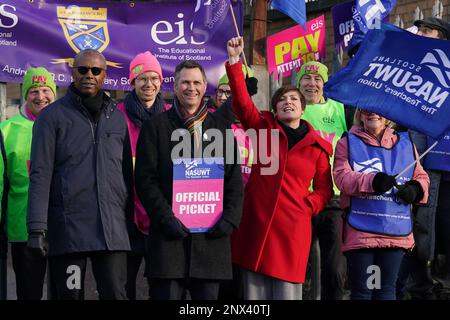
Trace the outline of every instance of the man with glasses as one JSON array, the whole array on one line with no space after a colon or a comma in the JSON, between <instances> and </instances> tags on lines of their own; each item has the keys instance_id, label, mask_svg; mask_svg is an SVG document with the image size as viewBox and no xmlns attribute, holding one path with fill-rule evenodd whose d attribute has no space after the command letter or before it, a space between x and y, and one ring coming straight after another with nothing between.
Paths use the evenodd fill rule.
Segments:
<instances>
[{"instance_id":1,"label":"man with glasses","mask_svg":"<svg viewBox=\"0 0 450 320\"><path fill-rule=\"evenodd\" d=\"M84 298L84 281L87 257L90 258L99 296L101 300L125 299L126 267L126 251L130 250L126 221L126 211L133 211L132 194L132 163L130 145L126 121L122 113L116 110L116 104L101 90L106 74L106 61L103 55L96 50L86 49L77 54L73 63L73 82L70 86L66 95L42 111L34 124L31 151L29 201L27 222L29 237L28 246L37 253L45 256L48 251L52 291L52 298L66 300L80 300ZM48 239L48 249L44 240Z\"/></svg>"},{"instance_id":2,"label":"man with glasses","mask_svg":"<svg viewBox=\"0 0 450 320\"><path fill-rule=\"evenodd\" d=\"M409 294L413 300L419 300L450 299L450 200L448 196L450 192L450 163L449 159L450 149L449 131L438 145L422 161L430 180L429 196L427 205L415 207L415 213L414 230L415 248L407 261L410 275L410 281L408 285ZM428 17L422 20L415 20L414 25L418 28L417 35L444 41L450 41L450 23L436 17ZM435 141L421 133L413 130L409 130L412 139L420 155ZM438 284L433 277L438 278L432 272L432 266L437 264L437 253L443 253L446 257L444 269Z\"/></svg>"},{"instance_id":3,"label":"man with glasses","mask_svg":"<svg viewBox=\"0 0 450 320\"><path fill-rule=\"evenodd\" d=\"M221 107L231 95L231 91L229 86L228 83L221 82L222 79L223 81L223 76L219 81L218 86L216 90L214 95L208 100L207 104L208 112L213 113Z\"/></svg>"},{"instance_id":4,"label":"man with glasses","mask_svg":"<svg viewBox=\"0 0 450 320\"><path fill-rule=\"evenodd\" d=\"M160 94L161 84L163 80L162 71L160 64L156 57L148 51L137 54L130 63L129 70L129 79L133 89L126 97L124 102L120 103L117 108L124 114L126 119L131 142L133 159L135 156L136 145L144 121L151 119L156 115L169 109L171 107L166 104ZM129 222L128 227L131 249L127 256L127 284L126 288L128 300L136 300L136 280L140 265L142 260L146 258L145 251L145 243L149 230L150 221L147 213L135 193L134 198L134 215L128 219Z\"/></svg>"},{"instance_id":5,"label":"man with glasses","mask_svg":"<svg viewBox=\"0 0 450 320\"><path fill-rule=\"evenodd\" d=\"M231 95L231 89L229 85L229 79L225 73L219 80L217 88L213 97L208 101L207 106L209 112L214 112L222 106ZM253 77L253 70L243 65L242 70L247 78L247 68L248 70L248 77ZM257 85L252 85L255 86Z\"/></svg>"},{"instance_id":6,"label":"man with glasses","mask_svg":"<svg viewBox=\"0 0 450 320\"><path fill-rule=\"evenodd\" d=\"M215 93L213 101L214 101L214 105L215 109L214 111L221 107L225 102L231 95L231 90L229 85L227 84L229 83L224 83L220 84L219 82L219 86Z\"/></svg>"}]
</instances>

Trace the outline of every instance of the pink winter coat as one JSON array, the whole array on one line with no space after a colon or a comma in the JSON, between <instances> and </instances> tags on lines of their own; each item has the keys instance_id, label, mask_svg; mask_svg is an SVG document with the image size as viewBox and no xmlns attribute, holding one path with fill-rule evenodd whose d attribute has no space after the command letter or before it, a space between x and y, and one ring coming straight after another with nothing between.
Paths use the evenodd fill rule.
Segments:
<instances>
[{"instance_id":1,"label":"pink winter coat","mask_svg":"<svg viewBox=\"0 0 450 320\"><path fill-rule=\"evenodd\" d=\"M372 181L376 173L363 173L353 171L348 161L348 142L347 137L343 137L338 142L335 151L333 174L336 186L340 189L341 207L344 209L350 207L350 197L360 195L366 193L373 193ZM414 245L414 241L413 234L401 237L395 237L369 233L356 230L343 220L343 226L341 226L341 232L343 232L342 243L342 251L366 248L384 248L391 247L408 249L412 249ZM391 128L386 128L380 143L375 137L367 132L362 128L353 125L350 132L361 138L366 143L375 146L381 146L387 148L391 148L396 142L398 137ZM429 185L430 182L427 174L419 162L415 168L412 179L418 181L422 187L424 195L419 203L423 204L427 202ZM415 149L416 157L419 157Z\"/></svg>"}]
</instances>

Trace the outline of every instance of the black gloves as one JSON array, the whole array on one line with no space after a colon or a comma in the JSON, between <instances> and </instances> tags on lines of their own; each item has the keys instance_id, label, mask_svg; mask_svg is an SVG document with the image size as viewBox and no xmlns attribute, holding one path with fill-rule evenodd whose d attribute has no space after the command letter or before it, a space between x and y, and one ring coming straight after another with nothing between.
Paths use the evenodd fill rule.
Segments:
<instances>
[{"instance_id":1,"label":"black gloves","mask_svg":"<svg viewBox=\"0 0 450 320\"><path fill-rule=\"evenodd\" d=\"M372 182L372 186L375 192L377 193L382 194L386 192L396 185L396 181L394 176L387 175L387 174L382 172L378 172L375 176Z\"/></svg>"},{"instance_id":2,"label":"black gloves","mask_svg":"<svg viewBox=\"0 0 450 320\"><path fill-rule=\"evenodd\" d=\"M48 249L47 248L47 243L45 239L44 232L31 232L29 235L28 239L27 246L32 253L40 256L45 257L47 254Z\"/></svg>"},{"instance_id":3,"label":"black gloves","mask_svg":"<svg viewBox=\"0 0 450 320\"><path fill-rule=\"evenodd\" d=\"M234 229L234 225L229 222L222 217L223 218L219 219L217 223L208 231L207 235L211 238L219 238L231 235Z\"/></svg>"},{"instance_id":4,"label":"black gloves","mask_svg":"<svg viewBox=\"0 0 450 320\"><path fill-rule=\"evenodd\" d=\"M253 77L249 77L247 76L245 80L246 84L247 90L250 96L252 96L256 94L258 89L257 88L258 81L257 78Z\"/></svg>"},{"instance_id":5,"label":"black gloves","mask_svg":"<svg viewBox=\"0 0 450 320\"><path fill-rule=\"evenodd\" d=\"M182 222L173 215L165 215L160 221L162 231L165 236L170 240L176 240L184 238L188 236L189 235L189 231L182 223Z\"/></svg>"},{"instance_id":6,"label":"black gloves","mask_svg":"<svg viewBox=\"0 0 450 320\"><path fill-rule=\"evenodd\" d=\"M423 190L419 182L418 182L414 180L409 180L411 181L408 181L403 185L396 187L398 188L398 192L396 194L397 198L401 199L404 203L411 204L420 201L422 198L424 194Z\"/></svg>"}]
</instances>

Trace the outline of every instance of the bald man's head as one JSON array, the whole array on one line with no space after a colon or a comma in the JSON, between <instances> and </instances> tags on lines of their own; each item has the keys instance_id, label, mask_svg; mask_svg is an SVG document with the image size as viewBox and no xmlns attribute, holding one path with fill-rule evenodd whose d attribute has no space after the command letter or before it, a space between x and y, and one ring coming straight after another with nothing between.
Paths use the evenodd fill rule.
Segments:
<instances>
[{"instance_id":1,"label":"bald man's head","mask_svg":"<svg viewBox=\"0 0 450 320\"><path fill-rule=\"evenodd\" d=\"M75 86L84 96L95 96L100 91L106 76L106 58L99 52L92 49L85 49L77 54L74 59L73 70L72 74Z\"/></svg>"},{"instance_id":2,"label":"bald man's head","mask_svg":"<svg viewBox=\"0 0 450 320\"><path fill-rule=\"evenodd\" d=\"M94 49L84 49L77 54L74 59L74 65L77 65L78 62L83 56L88 55L98 56L103 61L104 65L104 69L106 70L106 59L102 53Z\"/></svg>"}]
</instances>

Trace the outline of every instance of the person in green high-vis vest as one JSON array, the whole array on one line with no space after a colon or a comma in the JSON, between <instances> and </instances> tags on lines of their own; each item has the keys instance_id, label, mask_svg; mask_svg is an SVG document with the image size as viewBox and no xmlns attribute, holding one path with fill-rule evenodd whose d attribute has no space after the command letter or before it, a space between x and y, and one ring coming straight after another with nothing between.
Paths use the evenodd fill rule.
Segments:
<instances>
[{"instance_id":1,"label":"person in green high-vis vest","mask_svg":"<svg viewBox=\"0 0 450 320\"><path fill-rule=\"evenodd\" d=\"M306 108L301 118L309 122L320 136L332 144L333 148L333 153L338 140L347 129L345 114L344 105L331 99L324 97L323 88L324 84L328 79L328 69L324 64L315 61L311 61L303 64L298 74L297 85L304 96L306 100ZM334 185L334 191L335 195L328 204L324 211L312 218L313 226L313 235L318 237L319 241L321 256L322 281L321 286L321 300L342 300L344 293L344 286L346 270L345 258L343 256L340 249L339 226L342 213L339 201L339 191ZM331 166L333 164L333 155L330 159Z\"/></svg>"},{"instance_id":2,"label":"person in green high-vis vest","mask_svg":"<svg viewBox=\"0 0 450 320\"><path fill-rule=\"evenodd\" d=\"M28 236L26 222L28 199L30 156L33 124L40 111L55 101L56 85L51 75L45 68L29 68L23 77L22 92L25 102L20 108L20 113L12 118L0 123L0 129L3 134L7 164L7 175L10 185L7 201L7 236L11 246L12 263L16 279L16 291L18 300L38 300L42 298L42 293L46 267L46 258L33 254L27 247Z\"/></svg>"},{"instance_id":3,"label":"person in green high-vis vest","mask_svg":"<svg viewBox=\"0 0 450 320\"><path fill-rule=\"evenodd\" d=\"M8 180L6 174L6 160L3 137L0 130L0 152L1 150L0 159L0 197L1 201L0 214L0 300L7 300L7 263L8 242L6 228L6 197L8 193Z\"/></svg>"}]
</instances>

